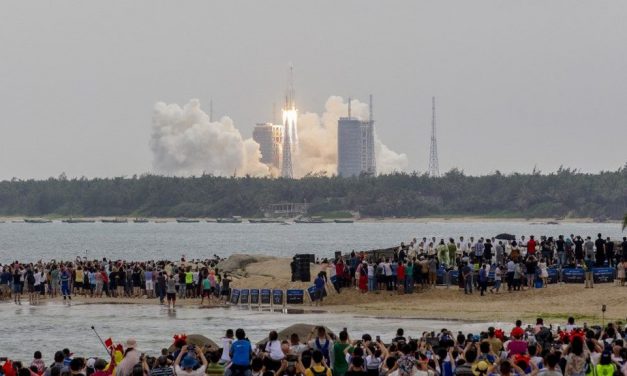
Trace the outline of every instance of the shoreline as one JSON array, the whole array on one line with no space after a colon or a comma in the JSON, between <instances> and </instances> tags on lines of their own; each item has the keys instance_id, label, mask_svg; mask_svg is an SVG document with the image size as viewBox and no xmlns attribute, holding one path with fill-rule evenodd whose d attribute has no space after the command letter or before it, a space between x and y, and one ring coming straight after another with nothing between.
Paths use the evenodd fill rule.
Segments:
<instances>
[{"instance_id":1,"label":"shoreline","mask_svg":"<svg viewBox=\"0 0 627 376\"><path fill-rule=\"evenodd\" d=\"M291 314L306 313L331 314L338 313L354 315L356 319L362 318L435 320L465 323L512 322L517 319L530 322L541 316L547 322L565 322L569 316L575 317L578 322L596 323L603 321L620 321L627 320L627 287L621 287L610 284L597 284L594 289L584 289L582 285L559 284L540 289L509 293L491 294L482 297L476 292L469 296L465 295L454 286L449 289L442 287L412 294L402 295L386 292L371 294L362 294L352 289L345 289L339 294L334 293L327 297L321 306L310 305L307 301L302 305L287 305L279 307L214 304L201 306L198 299L177 299L176 307L187 309L235 309L257 311L275 311L292 310ZM72 298L72 306L127 305L150 306L160 306L158 298L94 298L77 296ZM42 299L36 307L44 307L49 304L64 304L61 297ZM28 297L22 295L22 307L29 306ZM14 305L13 300L2 300L6 308ZM607 304L607 311L604 318L601 311L601 304ZM578 299L572 299L574 293L580 295ZM363 296L369 300L363 301Z\"/></svg>"},{"instance_id":2,"label":"shoreline","mask_svg":"<svg viewBox=\"0 0 627 376\"><path fill-rule=\"evenodd\" d=\"M437 223L495 223L499 222L512 223L524 223L544 225L579 224L584 223L615 224L620 224L622 220L608 220L601 222L595 222L593 218L584 217L578 218L568 218L560 219L540 217L535 218L517 217L483 216L469 216L441 215L443 216L421 217L390 217L380 218L376 217L346 218L354 220L357 223L411 223L422 224L434 222ZM117 217L105 216L93 216L85 217L81 216L71 217L72 219L85 219L98 221L103 219L108 220L119 218L122 219L127 219L130 224L136 218L144 218L152 222L157 221L163 221L176 223L176 217L146 217L124 216ZM30 219L46 219L59 222L70 217L68 216L51 215L47 216L0 216L0 220L9 223L16 221L21 223L25 218ZM197 219L202 223L213 223L217 219L214 217L200 217L192 219ZM244 217L243 220L248 222L248 219L260 219L256 217Z\"/></svg>"}]
</instances>

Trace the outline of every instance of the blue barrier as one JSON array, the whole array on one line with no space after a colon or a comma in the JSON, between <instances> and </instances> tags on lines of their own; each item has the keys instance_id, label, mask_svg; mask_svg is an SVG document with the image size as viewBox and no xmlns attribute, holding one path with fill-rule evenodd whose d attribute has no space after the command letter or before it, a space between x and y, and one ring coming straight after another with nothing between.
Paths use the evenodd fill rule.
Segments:
<instances>
[{"instance_id":1,"label":"blue barrier","mask_svg":"<svg viewBox=\"0 0 627 376\"><path fill-rule=\"evenodd\" d=\"M283 290L279 290L275 289L273 290L272 291L272 299L273 305L283 305Z\"/></svg>"},{"instance_id":2,"label":"blue barrier","mask_svg":"<svg viewBox=\"0 0 627 376\"><path fill-rule=\"evenodd\" d=\"M231 295L230 300L231 304L238 304L240 293L239 289L232 289L231 291Z\"/></svg>"},{"instance_id":3,"label":"blue barrier","mask_svg":"<svg viewBox=\"0 0 627 376\"><path fill-rule=\"evenodd\" d=\"M259 299L260 293L259 289L251 289L250 292L250 304L253 305L258 305L259 303Z\"/></svg>"},{"instance_id":4,"label":"blue barrier","mask_svg":"<svg viewBox=\"0 0 627 376\"><path fill-rule=\"evenodd\" d=\"M289 304L303 304L304 302L304 290L300 289L288 289L286 292L286 303Z\"/></svg>"}]
</instances>

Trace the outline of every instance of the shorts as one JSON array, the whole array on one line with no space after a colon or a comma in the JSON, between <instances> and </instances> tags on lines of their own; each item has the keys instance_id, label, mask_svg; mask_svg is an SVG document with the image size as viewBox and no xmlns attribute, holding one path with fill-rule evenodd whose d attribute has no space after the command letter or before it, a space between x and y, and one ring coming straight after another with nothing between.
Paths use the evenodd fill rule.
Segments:
<instances>
[{"instance_id":1,"label":"shorts","mask_svg":"<svg viewBox=\"0 0 627 376\"><path fill-rule=\"evenodd\" d=\"M83 286L83 282L75 282L74 284L74 288L82 288Z\"/></svg>"},{"instance_id":2,"label":"shorts","mask_svg":"<svg viewBox=\"0 0 627 376\"><path fill-rule=\"evenodd\" d=\"M224 288L223 290L222 288L221 295L224 296L228 296L229 294L229 290L231 289Z\"/></svg>"},{"instance_id":3,"label":"shorts","mask_svg":"<svg viewBox=\"0 0 627 376\"><path fill-rule=\"evenodd\" d=\"M151 280L147 280L145 283L146 290L153 290L153 281Z\"/></svg>"},{"instance_id":4,"label":"shorts","mask_svg":"<svg viewBox=\"0 0 627 376\"><path fill-rule=\"evenodd\" d=\"M14 283L13 288L13 292L17 294L21 293L22 291L22 285L19 283Z\"/></svg>"},{"instance_id":5,"label":"shorts","mask_svg":"<svg viewBox=\"0 0 627 376\"><path fill-rule=\"evenodd\" d=\"M177 300L176 299L176 293L169 293L165 294L167 295L167 300L168 302L173 301Z\"/></svg>"},{"instance_id":6,"label":"shorts","mask_svg":"<svg viewBox=\"0 0 627 376\"><path fill-rule=\"evenodd\" d=\"M202 296L205 297L209 297L210 293L211 295L211 290L207 289L204 289L202 293Z\"/></svg>"}]
</instances>

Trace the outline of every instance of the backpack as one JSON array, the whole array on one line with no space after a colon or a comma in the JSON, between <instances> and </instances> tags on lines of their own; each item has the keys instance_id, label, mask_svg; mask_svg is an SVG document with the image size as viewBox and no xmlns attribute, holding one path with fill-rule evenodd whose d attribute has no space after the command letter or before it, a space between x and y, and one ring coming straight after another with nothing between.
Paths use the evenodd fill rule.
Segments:
<instances>
[{"instance_id":1,"label":"backpack","mask_svg":"<svg viewBox=\"0 0 627 376\"><path fill-rule=\"evenodd\" d=\"M313 375L314 376L327 376L327 369L328 368L324 367L323 371L319 372L316 372L313 366L309 368L309 369Z\"/></svg>"},{"instance_id":2,"label":"backpack","mask_svg":"<svg viewBox=\"0 0 627 376\"><path fill-rule=\"evenodd\" d=\"M35 278L33 274L31 272L27 277L27 281L29 285L34 285L35 281Z\"/></svg>"}]
</instances>

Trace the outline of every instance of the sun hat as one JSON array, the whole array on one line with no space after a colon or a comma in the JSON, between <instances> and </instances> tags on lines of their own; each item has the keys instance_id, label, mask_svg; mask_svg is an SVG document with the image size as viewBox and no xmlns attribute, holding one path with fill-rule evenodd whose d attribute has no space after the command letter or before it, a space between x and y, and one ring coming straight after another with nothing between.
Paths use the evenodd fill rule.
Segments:
<instances>
[{"instance_id":1,"label":"sun hat","mask_svg":"<svg viewBox=\"0 0 627 376\"><path fill-rule=\"evenodd\" d=\"M488 362L484 360L481 360L473 365L472 367L472 371L475 376L478 376L487 374L487 373L489 366Z\"/></svg>"},{"instance_id":2,"label":"sun hat","mask_svg":"<svg viewBox=\"0 0 627 376\"><path fill-rule=\"evenodd\" d=\"M132 349L136 348L137 344L136 340L133 338L129 338L126 342L126 348L131 349Z\"/></svg>"}]
</instances>

